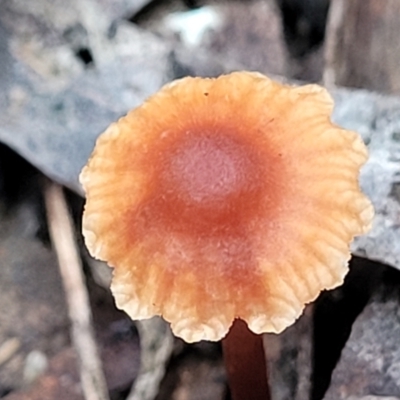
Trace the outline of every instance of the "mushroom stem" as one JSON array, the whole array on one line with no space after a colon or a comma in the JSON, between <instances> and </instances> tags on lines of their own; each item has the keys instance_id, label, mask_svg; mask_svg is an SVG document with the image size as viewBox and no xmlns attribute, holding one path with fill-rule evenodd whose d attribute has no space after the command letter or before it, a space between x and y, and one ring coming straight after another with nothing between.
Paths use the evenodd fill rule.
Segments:
<instances>
[{"instance_id":1,"label":"mushroom stem","mask_svg":"<svg viewBox=\"0 0 400 400\"><path fill-rule=\"evenodd\" d=\"M224 357L225 363L232 400L271 400L268 382L266 361L263 344L262 335L257 335L250 331L244 321L236 318L228 334L222 341Z\"/></svg>"}]
</instances>

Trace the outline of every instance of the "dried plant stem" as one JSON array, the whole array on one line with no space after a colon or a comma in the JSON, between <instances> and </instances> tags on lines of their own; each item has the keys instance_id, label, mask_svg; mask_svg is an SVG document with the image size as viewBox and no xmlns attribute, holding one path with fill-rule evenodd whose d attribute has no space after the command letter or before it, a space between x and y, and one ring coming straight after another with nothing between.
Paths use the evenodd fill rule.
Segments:
<instances>
[{"instance_id":1,"label":"dried plant stem","mask_svg":"<svg viewBox=\"0 0 400 400\"><path fill-rule=\"evenodd\" d=\"M0 366L5 363L10 359L11 359L16 352L20 349L21 345L20 341L16 338L11 338L7 340L6 340L2 343L0 343Z\"/></svg>"},{"instance_id":2,"label":"dried plant stem","mask_svg":"<svg viewBox=\"0 0 400 400\"><path fill-rule=\"evenodd\" d=\"M73 225L65 199L62 187L52 182L46 182L44 192L50 235L57 256L67 301L72 328L72 339L80 361L81 381L84 394L86 400L109 400L109 396L101 362L98 354L92 322L92 317L87 290L85 285L81 262L74 237Z\"/></svg>"},{"instance_id":3,"label":"dried plant stem","mask_svg":"<svg viewBox=\"0 0 400 400\"><path fill-rule=\"evenodd\" d=\"M169 326L166 322L159 317L154 317L148 320L137 321L136 325L139 331L141 348L141 365L140 370L130 394L126 400L154 400L159 392L160 381L164 378L167 363L171 356L173 350L174 342L173 336Z\"/></svg>"},{"instance_id":4,"label":"dried plant stem","mask_svg":"<svg viewBox=\"0 0 400 400\"><path fill-rule=\"evenodd\" d=\"M267 370L262 337L251 332L243 321L238 319L234 321L233 326L226 337L222 341L224 357L232 400L270 400L270 394L267 376Z\"/></svg>"}]
</instances>

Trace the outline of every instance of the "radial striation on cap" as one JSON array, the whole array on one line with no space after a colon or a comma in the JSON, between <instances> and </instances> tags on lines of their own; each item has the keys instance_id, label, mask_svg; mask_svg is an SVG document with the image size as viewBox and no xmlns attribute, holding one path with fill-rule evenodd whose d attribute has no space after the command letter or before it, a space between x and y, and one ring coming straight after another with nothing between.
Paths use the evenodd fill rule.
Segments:
<instances>
[{"instance_id":1,"label":"radial striation on cap","mask_svg":"<svg viewBox=\"0 0 400 400\"><path fill-rule=\"evenodd\" d=\"M83 230L88 248L94 257L107 261L114 269L112 289L117 305L136 320L160 315L170 322L173 332L187 341L218 340L224 336L235 318L242 318L255 333L280 332L296 320L307 303L315 299L321 290L333 288L341 284L348 270L349 246L355 235L364 234L369 228L373 215L372 205L360 190L358 180L359 170L366 160L368 151L357 133L339 128L330 121L333 103L326 90L316 85L294 87L277 83L258 73L238 72L212 79L185 78L167 85L143 104L112 125L99 137L93 154L80 176L87 198L83 221Z\"/></svg>"}]
</instances>

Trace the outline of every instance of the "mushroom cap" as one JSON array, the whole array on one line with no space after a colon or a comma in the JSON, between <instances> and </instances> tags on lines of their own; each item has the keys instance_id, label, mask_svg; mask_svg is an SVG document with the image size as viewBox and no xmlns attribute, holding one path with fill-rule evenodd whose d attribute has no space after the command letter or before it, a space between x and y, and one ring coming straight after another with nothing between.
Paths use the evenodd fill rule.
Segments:
<instances>
[{"instance_id":1,"label":"mushroom cap","mask_svg":"<svg viewBox=\"0 0 400 400\"><path fill-rule=\"evenodd\" d=\"M355 235L363 234L369 229L373 215L372 205L360 190L358 180L359 170L367 157L366 147L357 133L339 128L329 120L334 104L326 90L316 85L297 87L280 84L258 73L237 72L216 78L186 78L169 83L144 103L110 126L99 138L92 156L80 176L87 198L83 220L83 231L88 248L94 257L107 261L115 269L111 288L118 307L124 310L135 320L160 315L170 322L174 333L188 342L222 339L235 318L243 318L254 333L281 332L298 318L306 304L314 300L322 290L333 288L341 284L348 270L349 246Z\"/></svg>"}]
</instances>

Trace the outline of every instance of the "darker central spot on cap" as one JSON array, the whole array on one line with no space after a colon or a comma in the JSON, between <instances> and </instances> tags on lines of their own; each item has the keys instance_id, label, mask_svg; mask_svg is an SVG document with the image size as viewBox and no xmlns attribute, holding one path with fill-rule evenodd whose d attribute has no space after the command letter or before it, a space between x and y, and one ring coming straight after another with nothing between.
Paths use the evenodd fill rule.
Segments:
<instances>
[{"instance_id":1,"label":"darker central spot on cap","mask_svg":"<svg viewBox=\"0 0 400 400\"><path fill-rule=\"evenodd\" d=\"M240 226L258 210L262 193L264 171L257 148L235 132L225 132L221 130L216 131L186 132L175 138L169 146L165 146L159 165L157 182L155 186L157 190L150 201L148 211L169 229L180 230L189 230L193 233L207 235L232 229Z\"/></svg>"},{"instance_id":2,"label":"darker central spot on cap","mask_svg":"<svg viewBox=\"0 0 400 400\"><path fill-rule=\"evenodd\" d=\"M219 135L214 136L210 135L201 135L201 136L189 138L181 144L171 157L169 169L168 173L171 174L172 181L176 182L176 189L181 192L182 196L186 197L195 203L200 203L217 201L222 200L226 197L239 193L246 185L246 177L249 172L250 161L247 154L241 146L231 138Z\"/></svg>"}]
</instances>

